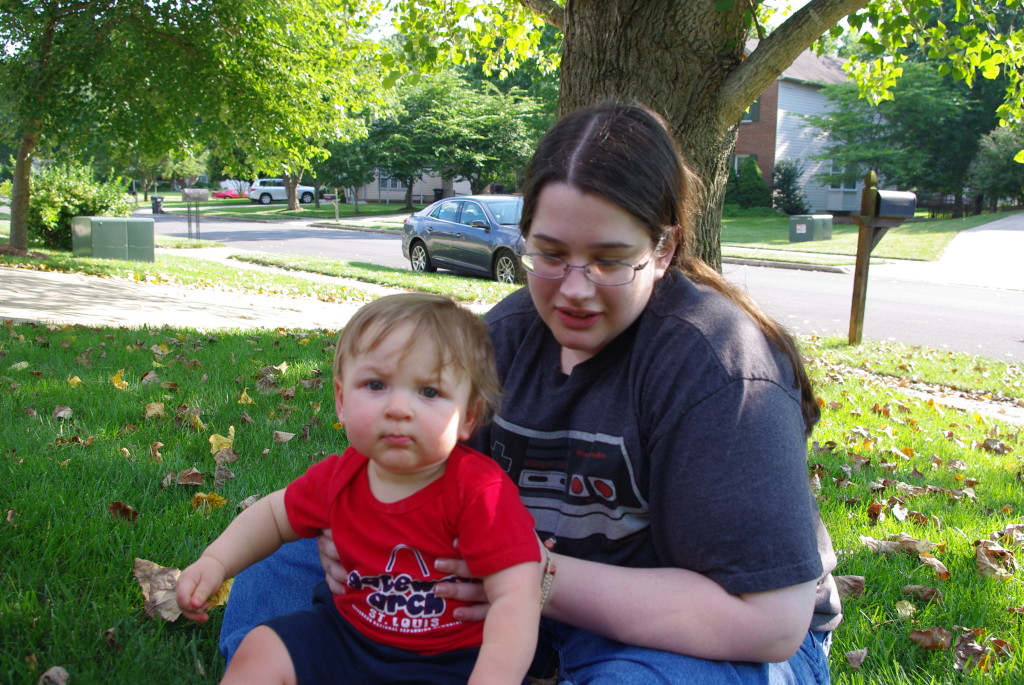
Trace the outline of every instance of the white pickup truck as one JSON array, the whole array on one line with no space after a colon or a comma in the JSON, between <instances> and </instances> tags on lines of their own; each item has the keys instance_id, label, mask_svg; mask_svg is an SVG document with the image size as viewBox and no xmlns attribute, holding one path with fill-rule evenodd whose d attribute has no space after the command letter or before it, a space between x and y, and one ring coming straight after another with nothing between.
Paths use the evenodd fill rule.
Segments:
<instances>
[{"instance_id":1,"label":"white pickup truck","mask_svg":"<svg viewBox=\"0 0 1024 685\"><path fill-rule=\"evenodd\" d=\"M274 201L287 201L287 195L286 189L283 179L266 178L255 180L249 188L248 197L251 202L257 202L266 206ZM300 203L305 204L313 202L315 189L309 186L297 185L296 192Z\"/></svg>"}]
</instances>

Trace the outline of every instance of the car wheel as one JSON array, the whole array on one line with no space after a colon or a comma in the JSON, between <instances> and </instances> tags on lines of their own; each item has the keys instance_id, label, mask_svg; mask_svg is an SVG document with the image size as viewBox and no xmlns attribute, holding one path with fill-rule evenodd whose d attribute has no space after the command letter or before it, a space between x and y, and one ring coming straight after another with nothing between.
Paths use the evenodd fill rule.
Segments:
<instances>
[{"instance_id":1,"label":"car wheel","mask_svg":"<svg viewBox=\"0 0 1024 685\"><path fill-rule=\"evenodd\" d=\"M312 193L308 192L303 192L300 198L300 204L308 204L313 202L313 197Z\"/></svg>"},{"instance_id":2,"label":"car wheel","mask_svg":"<svg viewBox=\"0 0 1024 685\"><path fill-rule=\"evenodd\" d=\"M422 272L435 272L436 268L433 264L428 252L424 243L418 241L412 244L410 251L410 257L411 267L413 271Z\"/></svg>"},{"instance_id":3,"label":"car wheel","mask_svg":"<svg viewBox=\"0 0 1024 685\"><path fill-rule=\"evenodd\" d=\"M268 193L264 193L259 196L259 203L263 205L267 205L271 204L272 200L272 196Z\"/></svg>"},{"instance_id":4,"label":"car wheel","mask_svg":"<svg viewBox=\"0 0 1024 685\"><path fill-rule=\"evenodd\" d=\"M493 266L493 277L495 281L505 283L522 283L524 279L522 268L518 260L512 252L508 250L500 250L497 254Z\"/></svg>"}]
</instances>

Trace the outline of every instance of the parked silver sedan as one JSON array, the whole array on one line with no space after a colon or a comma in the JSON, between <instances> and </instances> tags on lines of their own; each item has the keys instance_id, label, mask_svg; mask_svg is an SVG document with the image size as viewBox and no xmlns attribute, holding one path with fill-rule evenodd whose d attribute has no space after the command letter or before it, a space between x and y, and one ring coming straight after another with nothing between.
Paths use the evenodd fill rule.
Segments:
<instances>
[{"instance_id":1,"label":"parked silver sedan","mask_svg":"<svg viewBox=\"0 0 1024 685\"><path fill-rule=\"evenodd\" d=\"M521 252L521 237L519 226L522 208L522 197L510 195L477 195L443 199L410 216L403 225L403 253L414 271L432 272L439 268L487 276L499 282L522 283L526 279L517 255Z\"/></svg>"}]
</instances>

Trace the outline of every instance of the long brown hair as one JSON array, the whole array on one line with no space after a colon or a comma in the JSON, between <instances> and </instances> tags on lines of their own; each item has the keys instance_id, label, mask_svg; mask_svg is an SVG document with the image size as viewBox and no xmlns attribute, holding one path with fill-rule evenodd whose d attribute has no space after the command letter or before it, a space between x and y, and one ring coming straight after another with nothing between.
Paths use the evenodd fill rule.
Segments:
<instances>
[{"instance_id":1,"label":"long brown hair","mask_svg":"<svg viewBox=\"0 0 1024 685\"><path fill-rule=\"evenodd\" d=\"M662 117L641 105L606 102L594 107L577 110L561 119L541 141L526 171L523 189L524 201L520 226L524 237L529 235L541 190L550 183L565 183L581 191L600 195L634 216L650 233L655 245L667 238L675 240L676 248L670 266L680 271L693 282L710 287L726 296L753 318L769 341L789 359L794 373L794 384L801 392L805 431L808 436L820 417L820 411L794 339L787 331L770 317L744 292L724 279L719 273L693 254L694 219L702 194L702 184L686 163Z\"/></svg>"}]
</instances>

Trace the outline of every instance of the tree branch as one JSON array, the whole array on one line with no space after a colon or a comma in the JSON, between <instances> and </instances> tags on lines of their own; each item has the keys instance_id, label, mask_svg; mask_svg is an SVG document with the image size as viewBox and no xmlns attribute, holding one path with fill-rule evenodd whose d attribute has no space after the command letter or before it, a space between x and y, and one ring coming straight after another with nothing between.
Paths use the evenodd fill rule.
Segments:
<instances>
[{"instance_id":1,"label":"tree branch","mask_svg":"<svg viewBox=\"0 0 1024 685\"><path fill-rule=\"evenodd\" d=\"M769 35L759 42L757 47L728 77L722 90L722 106L721 114L725 123L738 121L744 110L805 50L817 39L844 17L868 4L868 0L812 0Z\"/></svg>"},{"instance_id":2,"label":"tree branch","mask_svg":"<svg viewBox=\"0 0 1024 685\"><path fill-rule=\"evenodd\" d=\"M553 0L518 0L520 4L539 16L549 24L563 31L565 30L564 22L565 12L564 8Z\"/></svg>"}]
</instances>

